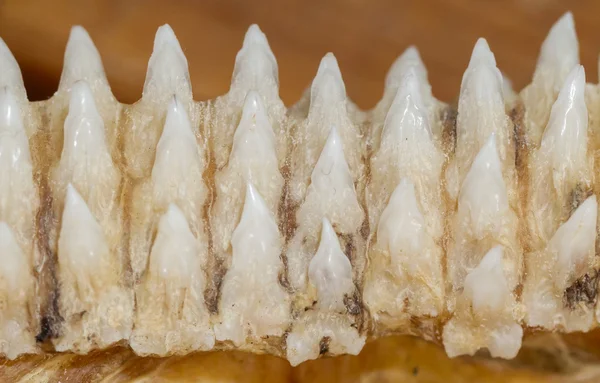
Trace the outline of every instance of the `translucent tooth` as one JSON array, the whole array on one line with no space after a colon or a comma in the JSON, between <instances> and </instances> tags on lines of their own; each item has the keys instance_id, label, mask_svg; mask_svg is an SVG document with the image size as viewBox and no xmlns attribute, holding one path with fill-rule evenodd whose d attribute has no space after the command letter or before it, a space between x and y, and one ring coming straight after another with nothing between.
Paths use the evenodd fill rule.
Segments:
<instances>
[{"instance_id":1,"label":"translucent tooth","mask_svg":"<svg viewBox=\"0 0 600 383\"><path fill-rule=\"evenodd\" d=\"M400 143L404 141L418 142L427 141L431 142L432 135L428 120L427 111L424 105L421 92L421 85L416 70L412 67L407 69L391 106L385 120L381 141L383 146Z\"/></svg>"},{"instance_id":2,"label":"translucent tooth","mask_svg":"<svg viewBox=\"0 0 600 383\"><path fill-rule=\"evenodd\" d=\"M237 157L241 161L245 162L243 169L245 180L266 186L265 177L271 178L271 174L263 169L270 168L278 172L278 163L276 149L276 139L260 96L257 92L251 91L247 94L242 113L242 117L234 135L232 151L229 158ZM252 174L254 170L258 174Z\"/></svg>"},{"instance_id":3,"label":"translucent tooth","mask_svg":"<svg viewBox=\"0 0 600 383\"><path fill-rule=\"evenodd\" d=\"M504 273L502 260L503 256L503 250L502 246L496 246L488 251L476 268L469 272L465 279L464 286L464 295L471 301L473 309L475 313L483 316L493 315L501 312L510 293Z\"/></svg>"},{"instance_id":4,"label":"translucent tooth","mask_svg":"<svg viewBox=\"0 0 600 383\"><path fill-rule=\"evenodd\" d=\"M503 107L502 92L503 82L502 75L496 66L494 54L492 53L486 40L481 37L476 43L471 56L469 64L462 78L460 96L461 99L465 97L463 93L467 92L472 95L478 100L482 101L490 99L496 102L498 98Z\"/></svg>"},{"instance_id":5,"label":"translucent tooth","mask_svg":"<svg viewBox=\"0 0 600 383\"><path fill-rule=\"evenodd\" d=\"M231 241L232 255L231 267L224 278L220 304L221 322L215 326L215 334L218 340L231 340L238 346L243 344L249 332L253 337L278 336L282 335L289 324L289 297L279 283L279 275L283 267L280 257L282 243L276 222L262 197L251 183L247 183L244 206L240 221L233 233Z\"/></svg>"},{"instance_id":6,"label":"translucent tooth","mask_svg":"<svg viewBox=\"0 0 600 383\"><path fill-rule=\"evenodd\" d=\"M557 91L565 78L575 65L579 64L579 45L575 29L572 12L567 12L553 25L542 45L534 77L544 73L544 75L554 79L555 89Z\"/></svg>"},{"instance_id":7,"label":"translucent tooth","mask_svg":"<svg viewBox=\"0 0 600 383\"><path fill-rule=\"evenodd\" d=\"M346 98L346 93L345 86L338 63L335 57L332 53L327 53L321 60L317 73L311 85L310 108L313 109L315 105L320 106L326 104L344 101Z\"/></svg>"},{"instance_id":8,"label":"translucent tooth","mask_svg":"<svg viewBox=\"0 0 600 383\"><path fill-rule=\"evenodd\" d=\"M67 262L69 268L76 272L79 281L82 288L89 284L89 278L105 265L108 260L109 249L100 225L77 190L69 183L67 190L61 228L59 243L59 252L62 262ZM95 286L99 288L102 286Z\"/></svg>"},{"instance_id":9,"label":"translucent tooth","mask_svg":"<svg viewBox=\"0 0 600 383\"><path fill-rule=\"evenodd\" d=\"M158 28L155 38L153 51L149 61L143 92L143 98L150 96L154 97L176 94L187 99L191 99L192 93L187 60L177 38L169 25L166 24Z\"/></svg>"},{"instance_id":10,"label":"translucent tooth","mask_svg":"<svg viewBox=\"0 0 600 383\"><path fill-rule=\"evenodd\" d=\"M158 225L157 235L153 245L150 257L150 266L154 274L174 285L175 288L185 288L191 286L191 279L194 272L200 268L198 256L200 251L195 238L190 229L185 216L181 210L174 204L169 204L167 211L161 218Z\"/></svg>"},{"instance_id":11,"label":"translucent tooth","mask_svg":"<svg viewBox=\"0 0 600 383\"><path fill-rule=\"evenodd\" d=\"M550 157L555 190L561 190L565 181L587 166L588 118L587 108L585 102L585 74L583 66L577 65L569 74L552 108L549 121L542 138L541 151Z\"/></svg>"},{"instance_id":12,"label":"translucent tooth","mask_svg":"<svg viewBox=\"0 0 600 383\"><path fill-rule=\"evenodd\" d=\"M31 267L25 255L19 245L11 228L4 222L0 222L0 254L2 254L2 262L0 262L0 270L1 280L5 282L6 293L22 299L27 299L28 289L31 289Z\"/></svg>"},{"instance_id":13,"label":"translucent tooth","mask_svg":"<svg viewBox=\"0 0 600 383\"><path fill-rule=\"evenodd\" d=\"M152 170L152 178L155 196L158 203L165 206L175 197L193 203L199 203L198 197L190 198L205 189L202 185L202 177L203 163L192 127L185 108L177 97L173 97L169 105L162 134L157 145L155 161Z\"/></svg>"},{"instance_id":14,"label":"translucent tooth","mask_svg":"<svg viewBox=\"0 0 600 383\"><path fill-rule=\"evenodd\" d=\"M119 181L119 173L112 160L106 141L104 124L102 118L98 112L91 90L87 83L83 81L78 81L72 86L68 113L64 126L64 142L58 171L64 185L71 181L93 206L106 206L111 203Z\"/></svg>"},{"instance_id":15,"label":"translucent tooth","mask_svg":"<svg viewBox=\"0 0 600 383\"><path fill-rule=\"evenodd\" d=\"M27 100L27 96L21 72L18 63L4 41L0 37L0 89L4 88L8 88L22 100Z\"/></svg>"},{"instance_id":16,"label":"translucent tooth","mask_svg":"<svg viewBox=\"0 0 600 383\"><path fill-rule=\"evenodd\" d=\"M506 186L503 179L501 163L497 152L496 137L493 133L488 139L486 143L476 156L470 169L466 176L460 191L459 204L459 209L465 209L470 212L471 222L478 238L488 229L490 225L494 225L498 222L495 217L500 213L507 210L509 206Z\"/></svg>"},{"instance_id":17,"label":"translucent tooth","mask_svg":"<svg viewBox=\"0 0 600 383\"><path fill-rule=\"evenodd\" d=\"M238 81L242 81L250 85L255 84L267 78L271 78L278 85L278 68L276 60L265 35L256 24L251 25L246 33L242 47L236 56L235 65L232 80L232 84Z\"/></svg>"},{"instance_id":18,"label":"translucent tooth","mask_svg":"<svg viewBox=\"0 0 600 383\"><path fill-rule=\"evenodd\" d=\"M344 297L352 295L354 287L352 280L352 267L350 261L341 249L337 235L327 218L323 218L320 243L316 253L310 262L308 270L309 282L316 287L318 298L318 306L324 309L345 312Z\"/></svg>"},{"instance_id":19,"label":"translucent tooth","mask_svg":"<svg viewBox=\"0 0 600 383\"><path fill-rule=\"evenodd\" d=\"M548 246L551 252L555 254L556 258L555 283L563 290L576 280L585 274L589 269L590 260L594 256L596 236L597 201L596 196L591 196L584 201L574 212L568 220L560 226L550 241Z\"/></svg>"},{"instance_id":20,"label":"translucent tooth","mask_svg":"<svg viewBox=\"0 0 600 383\"><path fill-rule=\"evenodd\" d=\"M422 84L428 84L427 71L425 66L420 56L418 49L414 46L410 46L396 59L390 68L386 77L385 84L385 91L391 91L395 92L403 80L403 78L410 69L417 77L418 81Z\"/></svg>"},{"instance_id":21,"label":"translucent tooth","mask_svg":"<svg viewBox=\"0 0 600 383\"><path fill-rule=\"evenodd\" d=\"M86 30L80 26L74 26L71 30L64 57L64 64L59 86L59 89L67 89L78 81L84 80L93 86L98 82L108 85L101 59L98 51Z\"/></svg>"}]
</instances>

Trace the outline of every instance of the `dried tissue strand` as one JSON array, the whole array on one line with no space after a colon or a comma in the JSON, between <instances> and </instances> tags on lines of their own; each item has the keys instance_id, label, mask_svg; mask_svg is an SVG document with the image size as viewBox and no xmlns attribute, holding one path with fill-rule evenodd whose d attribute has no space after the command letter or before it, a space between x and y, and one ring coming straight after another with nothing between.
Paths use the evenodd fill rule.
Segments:
<instances>
[{"instance_id":1,"label":"dried tissue strand","mask_svg":"<svg viewBox=\"0 0 600 383\"><path fill-rule=\"evenodd\" d=\"M29 104L17 62L0 39L0 179L0 353L9 358L50 348L80 353L125 343L140 355L171 355L203 350L236 348L285 356L294 365L323 355L358 354L367 339L391 332L417 335L441 343L451 357L487 349L493 356L512 358L518 352L525 327L564 331L587 331L598 324L596 235L597 215L595 158L600 158L597 136L600 88L585 82L572 15L566 14L554 25L542 47L532 83L518 95L510 92L486 40L478 39L462 81L456 121L451 108L434 98L419 51L412 46L395 61L386 79L383 98L372 111L360 111L348 97L338 63L333 54L324 55L306 95L288 111L279 98L278 65L264 33L256 26L250 26L236 60L229 93L211 101L193 102L187 60L171 27L163 26L157 32L141 99L133 105L120 105L112 94L98 52L84 28L72 28L58 92L48 101ZM511 107L525 108L523 121L512 121Z\"/></svg>"}]
</instances>

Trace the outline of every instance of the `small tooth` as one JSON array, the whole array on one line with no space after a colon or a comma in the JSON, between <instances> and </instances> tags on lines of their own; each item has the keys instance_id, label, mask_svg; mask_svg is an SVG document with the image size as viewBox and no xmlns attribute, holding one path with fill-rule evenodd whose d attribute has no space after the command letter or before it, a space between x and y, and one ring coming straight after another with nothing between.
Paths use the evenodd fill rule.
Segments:
<instances>
[{"instance_id":1,"label":"small tooth","mask_svg":"<svg viewBox=\"0 0 600 383\"><path fill-rule=\"evenodd\" d=\"M143 97L159 97L163 95L169 95L176 94L187 99L192 97L192 92L187 60L177 38L169 25L166 24L158 28L155 38L153 51L149 61L143 92Z\"/></svg>"},{"instance_id":2,"label":"small tooth","mask_svg":"<svg viewBox=\"0 0 600 383\"><path fill-rule=\"evenodd\" d=\"M476 156L470 169L465 178L460 191L459 202L459 210L465 209L470 212L471 220L474 230L478 233L484 233L489 226L497 223L496 216L509 208L507 192L506 186L502 174L502 166L499 159L497 150L495 134L492 134Z\"/></svg>"},{"instance_id":3,"label":"small tooth","mask_svg":"<svg viewBox=\"0 0 600 383\"><path fill-rule=\"evenodd\" d=\"M501 73L496 66L496 61L493 53L492 53L486 40L481 37L476 43L471 56L469 64L463 76L461 84L460 97L463 98L463 92L473 93L478 100L485 100L490 97L498 98L498 94L502 97L502 86L503 82Z\"/></svg>"},{"instance_id":4,"label":"small tooth","mask_svg":"<svg viewBox=\"0 0 600 383\"><path fill-rule=\"evenodd\" d=\"M64 142L58 171L58 175L62 180L63 184L70 182L76 185L90 203L94 211L96 206L105 206L112 201L105 201L108 197L112 198L119 181L119 173L113 162L106 142L103 119L98 112L91 90L87 83L83 81L78 81L72 86L68 114L64 124Z\"/></svg>"},{"instance_id":5,"label":"small tooth","mask_svg":"<svg viewBox=\"0 0 600 383\"><path fill-rule=\"evenodd\" d=\"M102 228L79 193L72 185L68 183L59 241L59 262L61 266L71 271L76 278L78 283L77 287L84 297L94 290L98 292L104 287L101 285L92 285L93 281L98 280L98 271L105 271L108 265L109 249Z\"/></svg>"},{"instance_id":6,"label":"small tooth","mask_svg":"<svg viewBox=\"0 0 600 383\"><path fill-rule=\"evenodd\" d=\"M504 273L503 262L503 246L496 246L488 251L477 267L467 274L464 284L464 295L471 301L474 312L479 315L484 316L488 316L496 314L502 311L505 306L505 302L509 297L510 293Z\"/></svg>"},{"instance_id":7,"label":"small tooth","mask_svg":"<svg viewBox=\"0 0 600 383\"><path fill-rule=\"evenodd\" d=\"M0 89L7 87L20 98L27 101L27 96L21 72L18 63L4 41L0 37Z\"/></svg>"},{"instance_id":8,"label":"small tooth","mask_svg":"<svg viewBox=\"0 0 600 383\"><path fill-rule=\"evenodd\" d=\"M249 91L243 107L241 120L234 134L232 150L230 155L230 159L237 158L243 167L245 180L266 186L265 177L271 178L272 174L264 169L266 168L273 169L278 173L278 163L276 149L276 139L260 96L256 91Z\"/></svg>"},{"instance_id":9,"label":"small tooth","mask_svg":"<svg viewBox=\"0 0 600 383\"><path fill-rule=\"evenodd\" d=\"M414 68L408 68L386 117L381 140L382 146L386 146L392 143L396 144L407 140L413 142L419 142L423 140L431 141L432 135L427 116L427 111L423 103L420 83Z\"/></svg>"},{"instance_id":10,"label":"small tooth","mask_svg":"<svg viewBox=\"0 0 600 383\"><path fill-rule=\"evenodd\" d=\"M64 64L59 86L59 89L67 89L78 81L83 80L94 86L96 82L101 82L108 85L101 59L98 51L86 30L80 26L74 26L71 30L64 56Z\"/></svg>"},{"instance_id":11,"label":"small tooth","mask_svg":"<svg viewBox=\"0 0 600 383\"><path fill-rule=\"evenodd\" d=\"M551 251L556 257L556 275L554 279L556 284L563 290L588 271L588 267L595 250L596 232L597 203L596 196L591 196L584 201L574 212L568 220L560 226L550 241L548 246Z\"/></svg>"},{"instance_id":12,"label":"small tooth","mask_svg":"<svg viewBox=\"0 0 600 383\"><path fill-rule=\"evenodd\" d=\"M583 66L577 65L568 75L555 103L552 107L548 124L542 138L541 152L549 156L553 172L554 186L556 190L561 190L563 183L572 175L587 166L588 116L585 100L585 74Z\"/></svg>"},{"instance_id":13,"label":"small tooth","mask_svg":"<svg viewBox=\"0 0 600 383\"><path fill-rule=\"evenodd\" d=\"M402 178L400 182L392 194L388 204L381 215L377 230L377 242L387 248L393 260L398 262L397 257L402 254L418 254L423 245L424 225L425 225L424 218L419 209L415 193L414 184L407 178Z\"/></svg>"},{"instance_id":14,"label":"small tooth","mask_svg":"<svg viewBox=\"0 0 600 383\"><path fill-rule=\"evenodd\" d=\"M204 190L202 177L203 163L192 127L185 108L177 97L173 97L169 105L163 131L157 146L155 161L152 170L152 178L155 196L159 204L166 206L170 202L172 197L189 200L193 196ZM201 203L194 199L193 203Z\"/></svg>"},{"instance_id":15,"label":"small tooth","mask_svg":"<svg viewBox=\"0 0 600 383\"><path fill-rule=\"evenodd\" d=\"M308 270L308 275L310 283L316 287L318 298L318 306L324 309L334 311L345 312L344 297L352 294L354 287L352 280L352 267L350 261L341 249L337 235L327 218L323 218L321 237L318 249L316 253L310 262Z\"/></svg>"},{"instance_id":16,"label":"small tooth","mask_svg":"<svg viewBox=\"0 0 600 383\"><path fill-rule=\"evenodd\" d=\"M317 73L312 83L310 100L311 110L316 105L332 103L343 101L346 99L346 93L345 86L338 63L335 57L332 53L327 53L321 60Z\"/></svg>"},{"instance_id":17,"label":"small tooth","mask_svg":"<svg viewBox=\"0 0 600 383\"><path fill-rule=\"evenodd\" d=\"M174 288L183 288L190 287L192 277L195 272L200 266L198 263L200 250L195 238L190 229L184 214L176 205L171 203L166 212L159 220L157 235L152 248L150 258L150 267L153 273L173 285Z\"/></svg>"},{"instance_id":18,"label":"small tooth","mask_svg":"<svg viewBox=\"0 0 600 383\"><path fill-rule=\"evenodd\" d=\"M317 193L327 195L333 192L342 192L343 194L350 193L355 194L353 179L348 165L345 159L341 139L334 125L331 129L324 147L312 173L311 178L311 185L316 189ZM336 198L341 198L341 196L336 196Z\"/></svg>"},{"instance_id":19,"label":"small tooth","mask_svg":"<svg viewBox=\"0 0 600 383\"><path fill-rule=\"evenodd\" d=\"M565 78L575 65L579 64L579 45L575 29L572 12L567 12L553 25L542 45L534 77L538 76L545 72L545 76L556 79L556 91Z\"/></svg>"},{"instance_id":20,"label":"small tooth","mask_svg":"<svg viewBox=\"0 0 600 383\"><path fill-rule=\"evenodd\" d=\"M7 290L3 293L8 293L15 298L22 299L28 299L27 295L32 283L31 277L31 267L27 261L28 257L24 254L16 239L14 233L6 222L0 222L0 253L1 255L0 270L1 281L6 283L5 287Z\"/></svg>"},{"instance_id":21,"label":"small tooth","mask_svg":"<svg viewBox=\"0 0 600 383\"><path fill-rule=\"evenodd\" d=\"M231 267L224 278L220 304L221 322L215 326L215 337L220 340L231 340L238 346L244 343L248 331L255 337L281 336L289 324L289 297L278 282L279 275L283 267L280 257L282 243L277 224L274 218L262 197L251 183L247 183L244 206L240 221L233 233L231 241L232 255Z\"/></svg>"},{"instance_id":22,"label":"small tooth","mask_svg":"<svg viewBox=\"0 0 600 383\"><path fill-rule=\"evenodd\" d=\"M249 89L258 88L258 84L268 78L273 79L274 83L278 85L278 68L276 59L270 47L267 39L265 35L256 24L251 25L246 33L242 47L236 56L234 70L232 78L232 84L239 81L243 81Z\"/></svg>"}]
</instances>

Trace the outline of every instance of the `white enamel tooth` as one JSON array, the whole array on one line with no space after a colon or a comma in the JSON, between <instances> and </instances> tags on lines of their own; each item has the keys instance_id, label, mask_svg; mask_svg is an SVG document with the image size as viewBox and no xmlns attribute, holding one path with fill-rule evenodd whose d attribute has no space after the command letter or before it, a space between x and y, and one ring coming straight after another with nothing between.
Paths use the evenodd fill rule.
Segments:
<instances>
[{"instance_id":1,"label":"white enamel tooth","mask_svg":"<svg viewBox=\"0 0 600 383\"><path fill-rule=\"evenodd\" d=\"M200 250L196 240L191 231L185 216L181 210L174 204L169 204L167 211L159 220L157 235L152 248L150 258L150 267L155 275L159 276L164 280L172 284L177 288L182 288L191 287L191 280L194 274L200 270L199 259Z\"/></svg>"},{"instance_id":2,"label":"white enamel tooth","mask_svg":"<svg viewBox=\"0 0 600 383\"><path fill-rule=\"evenodd\" d=\"M428 119L427 112L424 105L421 93L421 86L416 72L413 68L409 68L403 78L393 102L386 117L382 134L381 142L381 146L384 147L390 144L397 144L406 141L416 142L431 141L432 134Z\"/></svg>"},{"instance_id":3,"label":"white enamel tooth","mask_svg":"<svg viewBox=\"0 0 600 383\"><path fill-rule=\"evenodd\" d=\"M327 53L321 60L317 73L311 85L310 106L311 110L316 105L326 104L344 101L346 98L346 91L341 72L336 57L331 53Z\"/></svg>"},{"instance_id":4,"label":"white enamel tooth","mask_svg":"<svg viewBox=\"0 0 600 383\"><path fill-rule=\"evenodd\" d=\"M278 278L283 266L280 257L282 242L275 219L262 197L251 183L247 183L244 206L240 221L233 233L231 241L232 255L231 266L224 278L220 302L221 321L215 327L216 338L220 340L231 340L238 346L243 344L249 331L254 337L281 336L289 324L289 297L279 283Z\"/></svg>"},{"instance_id":5,"label":"white enamel tooth","mask_svg":"<svg viewBox=\"0 0 600 383\"><path fill-rule=\"evenodd\" d=\"M104 85L108 86L108 81L106 77L100 55L92 40L86 30L80 26L74 26L71 30L64 56L64 63L59 86L59 89L69 89L76 81L84 80L94 88L96 83L100 82Z\"/></svg>"},{"instance_id":6,"label":"white enamel tooth","mask_svg":"<svg viewBox=\"0 0 600 383\"><path fill-rule=\"evenodd\" d=\"M475 231L477 236L482 235L489 226L496 223L498 214L509 209L508 199L506 186L502 174L502 166L498 155L496 143L496 135L492 134L476 156L465 178L460 191L459 202L459 210L466 209L470 212L471 222Z\"/></svg>"},{"instance_id":7,"label":"white enamel tooth","mask_svg":"<svg viewBox=\"0 0 600 383\"><path fill-rule=\"evenodd\" d=\"M466 277L464 283L464 295L471 301L474 313L483 317L493 315L502 311L509 296L510 292L504 272L503 263L503 246L496 246L488 251L480 262L478 266L469 272Z\"/></svg>"},{"instance_id":8,"label":"white enamel tooth","mask_svg":"<svg viewBox=\"0 0 600 383\"><path fill-rule=\"evenodd\" d=\"M0 269L0 279L6 283L7 293L21 300L27 299L27 290L31 288L32 279L31 272L31 267L28 262L28 258L23 252L17 241L13 232L6 222L0 222L0 252L1 256Z\"/></svg>"},{"instance_id":9,"label":"white enamel tooth","mask_svg":"<svg viewBox=\"0 0 600 383\"><path fill-rule=\"evenodd\" d=\"M567 75L579 62L579 45L575 29L572 12L567 12L553 25L542 45L535 72L534 77L542 75L549 76L555 87L557 92Z\"/></svg>"},{"instance_id":10,"label":"white enamel tooth","mask_svg":"<svg viewBox=\"0 0 600 383\"><path fill-rule=\"evenodd\" d=\"M4 88L8 88L13 92L21 99L27 101L27 96L21 72L20 68L15 58L8 47L0 37L0 89Z\"/></svg>"},{"instance_id":11,"label":"white enamel tooth","mask_svg":"<svg viewBox=\"0 0 600 383\"><path fill-rule=\"evenodd\" d=\"M170 202L169 196L175 196L186 198L195 193L202 183L203 162L198 147L191 123L184 106L177 97L173 97L169 105L162 134L157 145L155 161L152 170L152 179L154 186L154 191L159 200Z\"/></svg>"},{"instance_id":12,"label":"white enamel tooth","mask_svg":"<svg viewBox=\"0 0 600 383\"><path fill-rule=\"evenodd\" d=\"M594 255L595 251L597 215L597 201L596 196L591 196L586 199L574 212L568 220L560 226L548 244L549 249L556 255L555 283L562 291L577 279L589 271L590 262Z\"/></svg>"},{"instance_id":13,"label":"white enamel tooth","mask_svg":"<svg viewBox=\"0 0 600 383\"><path fill-rule=\"evenodd\" d=\"M417 77L419 82L428 86L427 70L420 56L418 49L414 46L410 46L396 59L390 68L386 76L385 85L385 92L389 90L395 92L400 85L404 77L409 70L412 70Z\"/></svg>"},{"instance_id":14,"label":"white enamel tooth","mask_svg":"<svg viewBox=\"0 0 600 383\"><path fill-rule=\"evenodd\" d=\"M59 263L73 274L77 279L79 288L85 291L86 287L93 290L102 286L92 286L92 276L97 275L101 270L105 270L108 264L109 248L102 228L77 190L69 183L67 189L59 239Z\"/></svg>"},{"instance_id":15,"label":"white enamel tooth","mask_svg":"<svg viewBox=\"0 0 600 383\"><path fill-rule=\"evenodd\" d=\"M166 24L158 28L155 38L153 51L149 61L146 77L143 90L143 97L160 97L164 95L169 95L176 94L187 99L191 99L192 92L187 60L177 38L169 25Z\"/></svg>"},{"instance_id":16,"label":"white enamel tooth","mask_svg":"<svg viewBox=\"0 0 600 383\"><path fill-rule=\"evenodd\" d=\"M311 184L320 195L327 195L333 192L342 193L342 195L337 195L336 200L350 193L355 195L354 185L351 173L348 165L345 159L341 139L334 125L331 129L325 145L317 162L311 176Z\"/></svg>"},{"instance_id":17,"label":"white enamel tooth","mask_svg":"<svg viewBox=\"0 0 600 383\"><path fill-rule=\"evenodd\" d=\"M352 280L352 266L349 260L341 249L336 233L328 220L325 217L322 222L322 226L321 237L318 249L316 253L309 263L308 274L309 280L312 285L316 287L318 298L318 306L323 309L332 311L345 312L344 297L352 295L354 288Z\"/></svg>"},{"instance_id":18,"label":"white enamel tooth","mask_svg":"<svg viewBox=\"0 0 600 383\"><path fill-rule=\"evenodd\" d=\"M464 97L463 93L467 92L475 94L476 100L485 100L491 98L495 101L499 97L503 105L502 92L503 82L502 75L496 66L496 61L493 53L492 53L486 40L481 37L476 43L471 56L469 64L462 78L460 93L460 98Z\"/></svg>"},{"instance_id":19,"label":"white enamel tooth","mask_svg":"<svg viewBox=\"0 0 600 383\"><path fill-rule=\"evenodd\" d=\"M542 138L540 151L548 156L552 165L554 186L556 190L561 190L561 186L569 177L587 166L588 114L585 99L585 74L583 66L577 65L568 75L555 103L552 107L548 124Z\"/></svg>"},{"instance_id":20,"label":"white enamel tooth","mask_svg":"<svg viewBox=\"0 0 600 383\"><path fill-rule=\"evenodd\" d=\"M387 248L391 256L392 260L398 262L397 255L406 254L419 254L424 244L424 218L419 209L415 193L414 184L407 178L402 178L400 182L392 194L388 203L381 216L377 229L377 243Z\"/></svg>"},{"instance_id":21,"label":"white enamel tooth","mask_svg":"<svg viewBox=\"0 0 600 383\"><path fill-rule=\"evenodd\" d=\"M264 177L272 178L272 173L264 169L270 169L278 173L278 162L276 150L276 139L261 98L259 94L254 91L249 91L243 107L241 120L234 134L232 150L230 155L230 159L235 158L239 161L243 168L245 180L258 184L266 186L267 181Z\"/></svg>"},{"instance_id":22,"label":"white enamel tooth","mask_svg":"<svg viewBox=\"0 0 600 383\"><path fill-rule=\"evenodd\" d=\"M234 70L232 78L232 84L240 80L246 82L246 84L252 88L267 78L273 79L274 83L278 85L278 68L276 59L270 47L267 39L265 35L256 24L250 26L246 33L242 47L236 56Z\"/></svg>"}]
</instances>

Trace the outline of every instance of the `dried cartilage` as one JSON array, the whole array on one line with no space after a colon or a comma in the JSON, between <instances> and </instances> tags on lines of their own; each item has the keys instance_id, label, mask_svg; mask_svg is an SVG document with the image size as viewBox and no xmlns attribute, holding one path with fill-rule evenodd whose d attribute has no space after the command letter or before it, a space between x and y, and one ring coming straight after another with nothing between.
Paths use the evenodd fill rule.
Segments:
<instances>
[{"instance_id":1,"label":"dried cartilage","mask_svg":"<svg viewBox=\"0 0 600 383\"><path fill-rule=\"evenodd\" d=\"M314 301L314 303L303 309L287 337L287 359L294 366L306 360L315 359L320 355L325 353L340 354L346 353L357 355L365 344L365 336L360 334L354 304L354 298L356 287L353 282L352 265L342 250L336 233L328 220L324 218L322 222L321 236L319 246L308 268L308 277L309 281L307 302Z\"/></svg>"}]
</instances>

